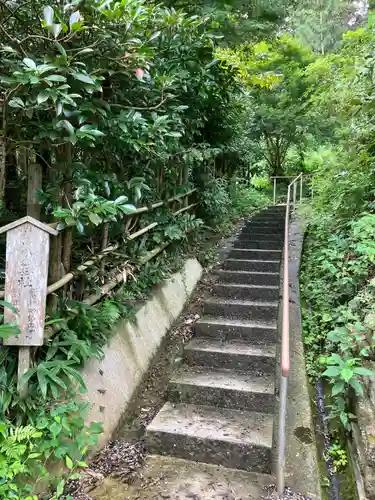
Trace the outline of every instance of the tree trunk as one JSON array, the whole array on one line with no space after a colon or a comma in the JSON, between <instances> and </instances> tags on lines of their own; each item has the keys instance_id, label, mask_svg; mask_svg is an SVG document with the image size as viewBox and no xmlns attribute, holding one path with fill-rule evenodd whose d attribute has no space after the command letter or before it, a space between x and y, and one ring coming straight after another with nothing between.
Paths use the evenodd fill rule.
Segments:
<instances>
[{"instance_id":1,"label":"tree trunk","mask_svg":"<svg viewBox=\"0 0 375 500\"><path fill-rule=\"evenodd\" d=\"M30 165L28 170L27 201L27 214L40 221L41 213L41 207L40 203L38 199L37 193L42 187L42 167L39 163L35 163Z\"/></svg>"},{"instance_id":2,"label":"tree trunk","mask_svg":"<svg viewBox=\"0 0 375 500\"><path fill-rule=\"evenodd\" d=\"M280 146L279 145L277 141L274 148L274 167L273 176L283 176L283 164L281 156Z\"/></svg>"},{"instance_id":3,"label":"tree trunk","mask_svg":"<svg viewBox=\"0 0 375 500\"><path fill-rule=\"evenodd\" d=\"M72 183L71 174L69 170L69 166L72 162L73 153L72 152L72 144L65 144L62 149L62 156L64 160L64 172L65 180L63 196L63 206L69 208L71 205L73 197L72 192ZM63 235L63 243L62 262L65 271L67 274L70 270L72 253L73 235L72 228L65 228Z\"/></svg>"},{"instance_id":4,"label":"tree trunk","mask_svg":"<svg viewBox=\"0 0 375 500\"><path fill-rule=\"evenodd\" d=\"M5 105L3 100L1 98L0 103L0 162L0 204L3 204L4 200L5 185L6 175L6 149L5 132L6 126L5 109Z\"/></svg>"}]
</instances>

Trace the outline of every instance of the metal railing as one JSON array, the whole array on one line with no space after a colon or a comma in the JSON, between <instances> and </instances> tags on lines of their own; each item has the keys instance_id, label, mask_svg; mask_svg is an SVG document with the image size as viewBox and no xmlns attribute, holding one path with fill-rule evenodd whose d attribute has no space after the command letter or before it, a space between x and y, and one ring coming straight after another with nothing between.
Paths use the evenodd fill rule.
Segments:
<instances>
[{"instance_id":1,"label":"metal railing","mask_svg":"<svg viewBox=\"0 0 375 500\"><path fill-rule=\"evenodd\" d=\"M288 379L290 370L289 331L289 222L291 210L291 205L294 212L298 202L301 203L303 192L303 174L301 173L288 185L286 205L284 242L283 269L283 288L282 311L282 331L281 354L281 370L280 389L279 396L280 400L279 415L279 431L277 469L277 492L279 496L283 494L285 487L285 443L287 403L287 397ZM273 201L276 203L276 196Z\"/></svg>"},{"instance_id":2,"label":"metal railing","mask_svg":"<svg viewBox=\"0 0 375 500\"><path fill-rule=\"evenodd\" d=\"M273 203L275 206L278 202L284 204L286 203L286 197L285 192L288 185L287 182L290 180L294 181L296 178L295 174L294 176L274 176L270 177L271 184L273 188ZM303 173L303 184L301 181L299 188L299 195L302 200L303 193L313 200L313 182L314 173ZM285 197L283 202L282 199L282 195L280 195L280 191L283 192ZM296 199L296 193L293 189L293 199ZM305 193L302 192L305 187ZM297 190L297 185L295 189Z\"/></svg>"}]
</instances>

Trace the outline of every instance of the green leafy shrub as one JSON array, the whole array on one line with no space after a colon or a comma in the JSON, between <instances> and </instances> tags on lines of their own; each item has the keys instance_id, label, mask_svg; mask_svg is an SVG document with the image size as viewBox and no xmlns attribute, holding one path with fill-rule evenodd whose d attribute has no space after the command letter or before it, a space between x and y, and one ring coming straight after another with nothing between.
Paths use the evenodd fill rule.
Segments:
<instances>
[{"instance_id":1,"label":"green leafy shrub","mask_svg":"<svg viewBox=\"0 0 375 500\"><path fill-rule=\"evenodd\" d=\"M374 274L375 244L375 214L363 212L358 218L346 223L342 222L338 229L333 230L334 218L316 218L311 226L306 249L302 271L302 293L305 303L303 318L308 373L312 377L324 376L331 383L331 394L337 406L333 413L338 413L345 427L350 427L348 400L349 389L354 390L356 394L363 395L361 377L374 375L369 370L363 367L363 362L371 355L375 338L367 319L374 309L374 289L368 278Z\"/></svg>"},{"instance_id":2,"label":"green leafy shrub","mask_svg":"<svg viewBox=\"0 0 375 500\"><path fill-rule=\"evenodd\" d=\"M256 188L242 186L237 188L231 192L231 197L233 210L236 215L240 217L243 217L247 215L256 210L258 210L267 206L272 202L271 198L265 189L254 189ZM268 188L268 183L263 186Z\"/></svg>"},{"instance_id":3,"label":"green leafy shrub","mask_svg":"<svg viewBox=\"0 0 375 500\"><path fill-rule=\"evenodd\" d=\"M211 181L202 191L201 195L202 197L201 202L205 219L206 222L213 228L220 230L220 226L231 220L232 210L232 202L229 193L228 184L225 179L218 178Z\"/></svg>"},{"instance_id":4,"label":"green leafy shrub","mask_svg":"<svg viewBox=\"0 0 375 500\"><path fill-rule=\"evenodd\" d=\"M55 491L52 495L52 500L56 500L62 496L66 481L80 477L77 471L88 466L84 461L84 457L89 449L97 443L98 436L101 431L101 424L93 424L85 429L84 420L88 407L87 403L70 402L65 404L57 404L48 411L38 416L34 425L16 426L7 421L0 421L0 495L3 500L38 500L38 495L34 493L49 484L55 485ZM68 472L63 478L60 471L56 478L50 471L57 459L63 461Z\"/></svg>"},{"instance_id":5,"label":"green leafy shrub","mask_svg":"<svg viewBox=\"0 0 375 500\"><path fill-rule=\"evenodd\" d=\"M263 177L255 175L251 179L251 184L254 188L263 189L271 186L270 180L268 177L264 176Z\"/></svg>"}]
</instances>

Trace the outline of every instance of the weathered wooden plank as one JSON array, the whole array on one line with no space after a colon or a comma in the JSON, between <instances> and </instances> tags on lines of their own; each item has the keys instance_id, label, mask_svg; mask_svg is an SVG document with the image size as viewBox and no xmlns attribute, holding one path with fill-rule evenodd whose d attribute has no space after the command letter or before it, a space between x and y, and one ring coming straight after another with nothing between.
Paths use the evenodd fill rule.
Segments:
<instances>
[{"instance_id":1,"label":"weathered wooden plank","mask_svg":"<svg viewBox=\"0 0 375 500\"><path fill-rule=\"evenodd\" d=\"M12 222L4 226L0 227L0 234L6 232L8 232L13 229L26 223L29 223L42 230L52 235L57 235L59 234L57 230L42 222L37 220L31 216L27 215L27 216Z\"/></svg>"},{"instance_id":2,"label":"weathered wooden plank","mask_svg":"<svg viewBox=\"0 0 375 500\"><path fill-rule=\"evenodd\" d=\"M10 303L17 309L16 313L6 307L4 313L4 323L17 323L21 331L20 335L4 339L4 345L23 346L37 346L43 344L48 269L49 245L49 233L34 224L27 221L11 229L7 234L6 265L5 300Z\"/></svg>"}]
</instances>

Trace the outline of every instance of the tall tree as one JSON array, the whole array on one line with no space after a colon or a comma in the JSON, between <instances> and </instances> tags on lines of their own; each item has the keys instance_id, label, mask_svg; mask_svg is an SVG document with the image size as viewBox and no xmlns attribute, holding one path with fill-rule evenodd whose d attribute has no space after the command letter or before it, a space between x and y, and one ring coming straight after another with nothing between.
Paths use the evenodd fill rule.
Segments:
<instances>
[{"instance_id":1,"label":"tall tree","mask_svg":"<svg viewBox=\"0 0 375 500\"><path fill-rule=\"evenodd\" d=\"M195 2L190 2L186 0L165 0L165 4L169 5L175 8L180 8L186 11L201 15L209 15L213 20L213 24L216 25L218 32L222 37L222 44L234 46L239 43L263 39L275 33L277 29L285 20L288 10L296 0L234 0L230 2L223 0L199 0Z\"/></svg>"},{"instance_id":2,"label":"tall tree","mask_svg":"<svg viewBox=\"0 0 375 500\"><path fill-rule=\"evenodd\" d=\"M358 8L356 4L353 0L305 0L300 2L297 8L293 10L289 19L289 24L296 38L302 43L310 47L315 51L323 55L338 48L343 33L348 30L351 24L357 21L356 13Z\"/></svg>"},{"instance_id":3,"label":"tall tree","mask_svg":"<svg viewBox=\"0 0 375 500\"><path fill-rule=\"evenodd\" d=\"M236 50L223 49L217 51L217 55L230 72L235 72L248 88L247 97L250 101L250 107L248 127L248 133L258 144L262 154L268 165L271 175L283 176L283 168L289 148L293 145L300 145L306 133L312 125L306 119L308 109L307 90L307 81L305 77L305 70L314 58L313 53L292 37L286 34L275 39L271 42L261 42L254 44L247 44Z\"/></svg>"}]
</instances>

